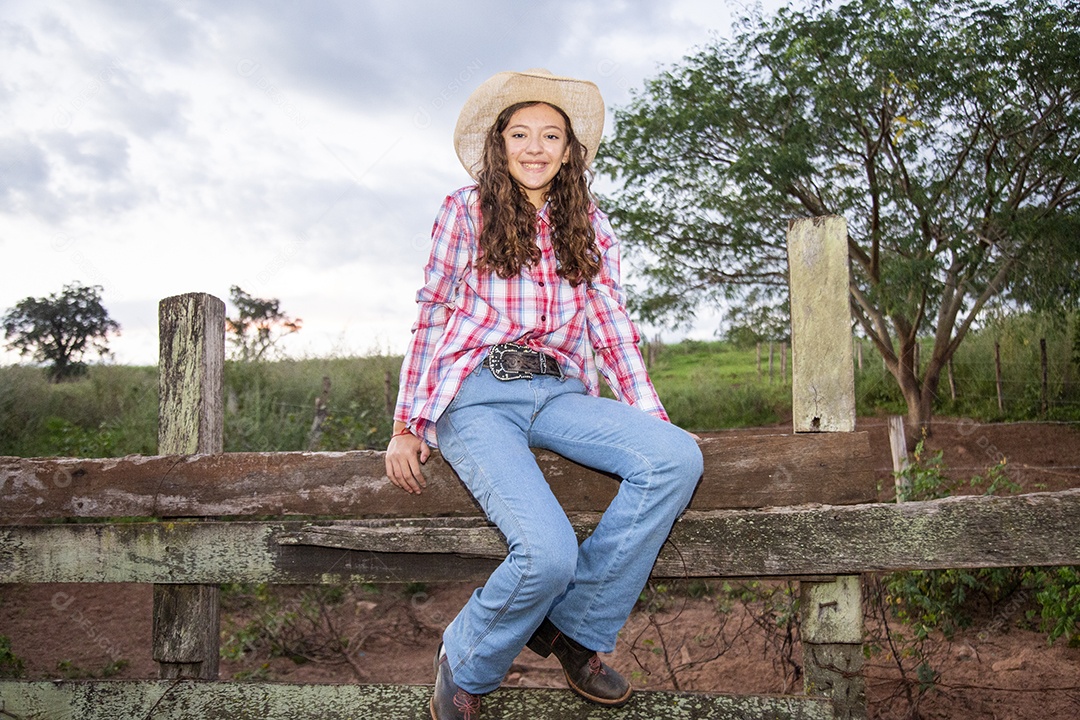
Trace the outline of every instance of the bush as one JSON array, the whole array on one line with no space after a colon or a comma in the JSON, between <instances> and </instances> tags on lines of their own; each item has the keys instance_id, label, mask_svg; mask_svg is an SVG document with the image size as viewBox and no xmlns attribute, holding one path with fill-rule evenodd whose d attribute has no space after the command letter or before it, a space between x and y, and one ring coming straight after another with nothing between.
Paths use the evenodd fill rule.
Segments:
<instances>
[{"instance_id":1,"label":"bush","mask_svg":"<svg viewBox=\"0 0 1080 720\"><path fill-rule=\"evenodd\" d=\"M1080 647L1080 567L1061 567L1045 569L1031 569L1025 577L1026 585L1034 589L1036 601L1039 607L1042 629L1048 633L1048 642L1052 643L1065 636L1068 647Z\"/></svg>"},{"instance_id":2,"label":"bush","mask_svg":"<svg viewBox=\"0 0 1080 720\"><path fill-rule=\"evenodd\" d=\"M26 457L52 456L106 457L130 454L154 454L157 442L157 373L154 367L99 366L90 367L85 377L79 380L57 384L49 383L42 368L19 366L0 368L0 454Z\"/></svg>"},{"instance_id":3,"label":"bush","mask_svg":"<svg viewBox=\"0 0 1080 720\"><path fill-rule=\"evenodd\" d=\"M1047 634L1050 643L1064 636L1071 645L1077 642L1080 631L1080 576L1075 568L1008 567L1003 568L956 569L891 573L882 578L894 615L914 630L917 639L925 638L937 630L949 638L959 629L972 626L977 616L991 617L984 631L1003 629L1017 610L1033 607L1025 616L1029 619L1039 618L1038 627ZM914 462L900 474L911 486L911 500L925 500L946 497L960 490L964 483L947 477L941 451L928 456L921 441L916 448ZM1004 460L981 475L972 476L967 485L988 495L1016 493L1021 488L1010 480Z\"/></svg>"},{"instance_id":4,"label":"bush","mask_svg":"<svg viewBox=\"0 0 1080 720\"><path fill-rule=\"evenodd\" d=\"M0 634L0 678L18 678L22 676L25 669L25 665L24 661L12 652L10 639L6 636Z\"/></svg>"}]
</instances>

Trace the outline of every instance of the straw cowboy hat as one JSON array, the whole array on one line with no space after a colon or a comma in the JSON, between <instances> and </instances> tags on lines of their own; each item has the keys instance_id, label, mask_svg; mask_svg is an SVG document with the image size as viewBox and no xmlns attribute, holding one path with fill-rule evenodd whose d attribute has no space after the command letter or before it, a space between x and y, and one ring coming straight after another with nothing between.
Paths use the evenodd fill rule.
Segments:
<instances>
[{"instance_id":1,"label":"straw cowboy hat","mask_svg":"<svg viewBox=\"0 0 1080 720\"><path fill-rule=\"evenodd\" d=\"M573 131L587 151L586 163L591 164L597 152L603 131L605 108L599 89L593 82L557 76L544 69L532 69L524 72L502 72L493 76L480 85L467 100L459 116L454 135L455 150L466 171L476 180L480 167L486 135L502 110L518 102L539 101L558 107L570 118Z\"/></svg>"}]
</instances>

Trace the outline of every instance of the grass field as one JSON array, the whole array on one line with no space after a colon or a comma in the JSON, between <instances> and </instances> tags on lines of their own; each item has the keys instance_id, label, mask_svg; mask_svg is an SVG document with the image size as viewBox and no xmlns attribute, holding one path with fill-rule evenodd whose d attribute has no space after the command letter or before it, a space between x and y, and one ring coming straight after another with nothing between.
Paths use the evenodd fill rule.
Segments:
<instances>
[{"instance_id":1,"label":"grass field","mask_svg":"<svg viewBox=\"0 0 1080 720\"><path fill-rule=\"evenodd\" d=\"M390 415L397 388L401 357L370 356L357 358L321 358L245 364L228 362L225 374L225 451L283 451L308 449L316 400L329 380L328 415L315 450L383 449L391 431ZM79 381L50 385L41 368L26 366L0 367L0 455L103 457L155 453L157 442L157 368L98 365ZM1074 316L1058 322L1035 316L1016 316L993 323L967 339L956 355L953 373L958 396L953 400L947 379L943 376L935 413L989 421L1044 418L1080 422L1080 368L1073 356L1078 322ZM653 380L673 422L692 431L771 425L791 416L790 354L781 373L781 344L775 343L771 376L768 344L762 344L759 372L758 349L724 342L686 341L646 350ZM857 412L862 416L905 413L905 407L895 382L869 343L862 342L862 367L855 372ZM1040 338L1048 340L1047 411L1043 416ZM995 342L1000 349L1004 403L998 407L994 353Z\"/></svg>"}]
</instances>

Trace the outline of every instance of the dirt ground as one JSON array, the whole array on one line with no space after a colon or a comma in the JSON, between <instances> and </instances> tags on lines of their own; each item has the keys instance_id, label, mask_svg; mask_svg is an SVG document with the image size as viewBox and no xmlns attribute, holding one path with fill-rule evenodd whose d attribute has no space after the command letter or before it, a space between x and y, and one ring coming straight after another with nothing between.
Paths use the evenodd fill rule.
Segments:
<instances>
[{"instance_id":1,"label":"dirt ground","mask_svg":"<svg viewBox=\"0 0 1080 720\"><path fill-rule=\"evenodd\" d=\"M431 659L441 631L473 589L464 583L419 587L383 586L340 589L272 588L269 604L251 588L224 591L221 678L259 678L295 682L431 682ZM652 586L623 631L618 649L607 660L641 688L736 693L801 693L799 643L777 629L775 618L785 608L786 583L764 584L752 601L744 604L736 588L718 582L677 588ZM918 717L960 720L1080 718L1080 650L1061 642L1051 645L1023 619L1032 599L1021 595L987 611L950 640L935 638L932 665L939 673L934 688L918 701ZM24 678L94 677L153 678L157 669L150 655L152 592L150 585L70 585L0 586L0 634L11 639L11 653L25 663ZM941 419L926 444L930 451L942 450L945 466L964 480L1005 459L1010 478L1028 492L1080 487L1080 426L1061 424L982 425L960 419ZM888 720L911 717L913 686L902 683L899 669L885 652L870 657L866 670L871 717ZM504 683L510 686L563 687L557 661L522 652ZM884 500L891 493L892 479L885 418L866 418L857 429L869 431ZM789 432L789 425L725 432L734 434ZM759 599L762 590L774 593L768 607ZM870 630L880 629L880 620L869 619Z\"/></svg>"}]
</instances>

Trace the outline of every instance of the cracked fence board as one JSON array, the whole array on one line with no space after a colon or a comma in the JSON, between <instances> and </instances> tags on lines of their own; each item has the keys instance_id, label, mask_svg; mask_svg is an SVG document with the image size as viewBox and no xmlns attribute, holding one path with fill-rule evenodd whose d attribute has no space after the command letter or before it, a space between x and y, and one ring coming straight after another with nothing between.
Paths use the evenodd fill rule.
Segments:
<instances>
[{"instance_id":1,"label":"cracked fence board","mask_svg":"<svg viewBox=\"0 0 1080 720\"><path fill-rule=\"evenodd\" d=\"M215 521L15 526L0 527L0 582L319 583L370 581L440 581L444 578L484 579L502 557L501 535L481 517L377 520L336 523ZM1080 516L1080 489L1006 497L964 496L921 502L747 510L690 511L678 520L653 569L657 577L762 577L839 575L892 570L1080 564L1080 533L1076 533L1076 518ZM570 514L582 534L588 531L596 517Z\"/></svg>"},{"instance_id":2,"label":"cracked fence board","mask_svg":"<svg viewBox=\"0 0 1080 720\"><path fill-rule=\"evenodd\" d=\"M150 720L352 720L375 717L397 720L428 720L431 686L349 685L303 685L218 682L210 683L154 681L40 682L0 681L0 716L25 720L116 720L123 717ZM833 716L829 702L792 696L735 696L639 691L623 708L604 708L584 702L567 690L504 688L485 697L483 716L512 720L744 720L830 720Z\"/></svg>"},{"instance_id":3,"label":"cracked fence board","mask_svg":"<svg viewBox=\"0 0 1080 720\"><path fill-rule=\"evenodd\" d=\"M429 486L421 496L403 493L386 479L383 452L354 451L350 452L234 453L198 455L134 456L113 459L27 458L0 457L0 519L15 523L65 517L161 517L258 516L415 517L425 515L477 515L477 505L446 462L435 452L424 468ZM855 504L877 498L868 435L864 432L839 435L772 435L715 437L699 441L705 463L705 475L692 500L691 509L707 509L796 505L808 503ZM566 511L603 511L614 495L618 484L612 478L548 452L537 452L538 463Z\"/></svg>"}]
</instances>

